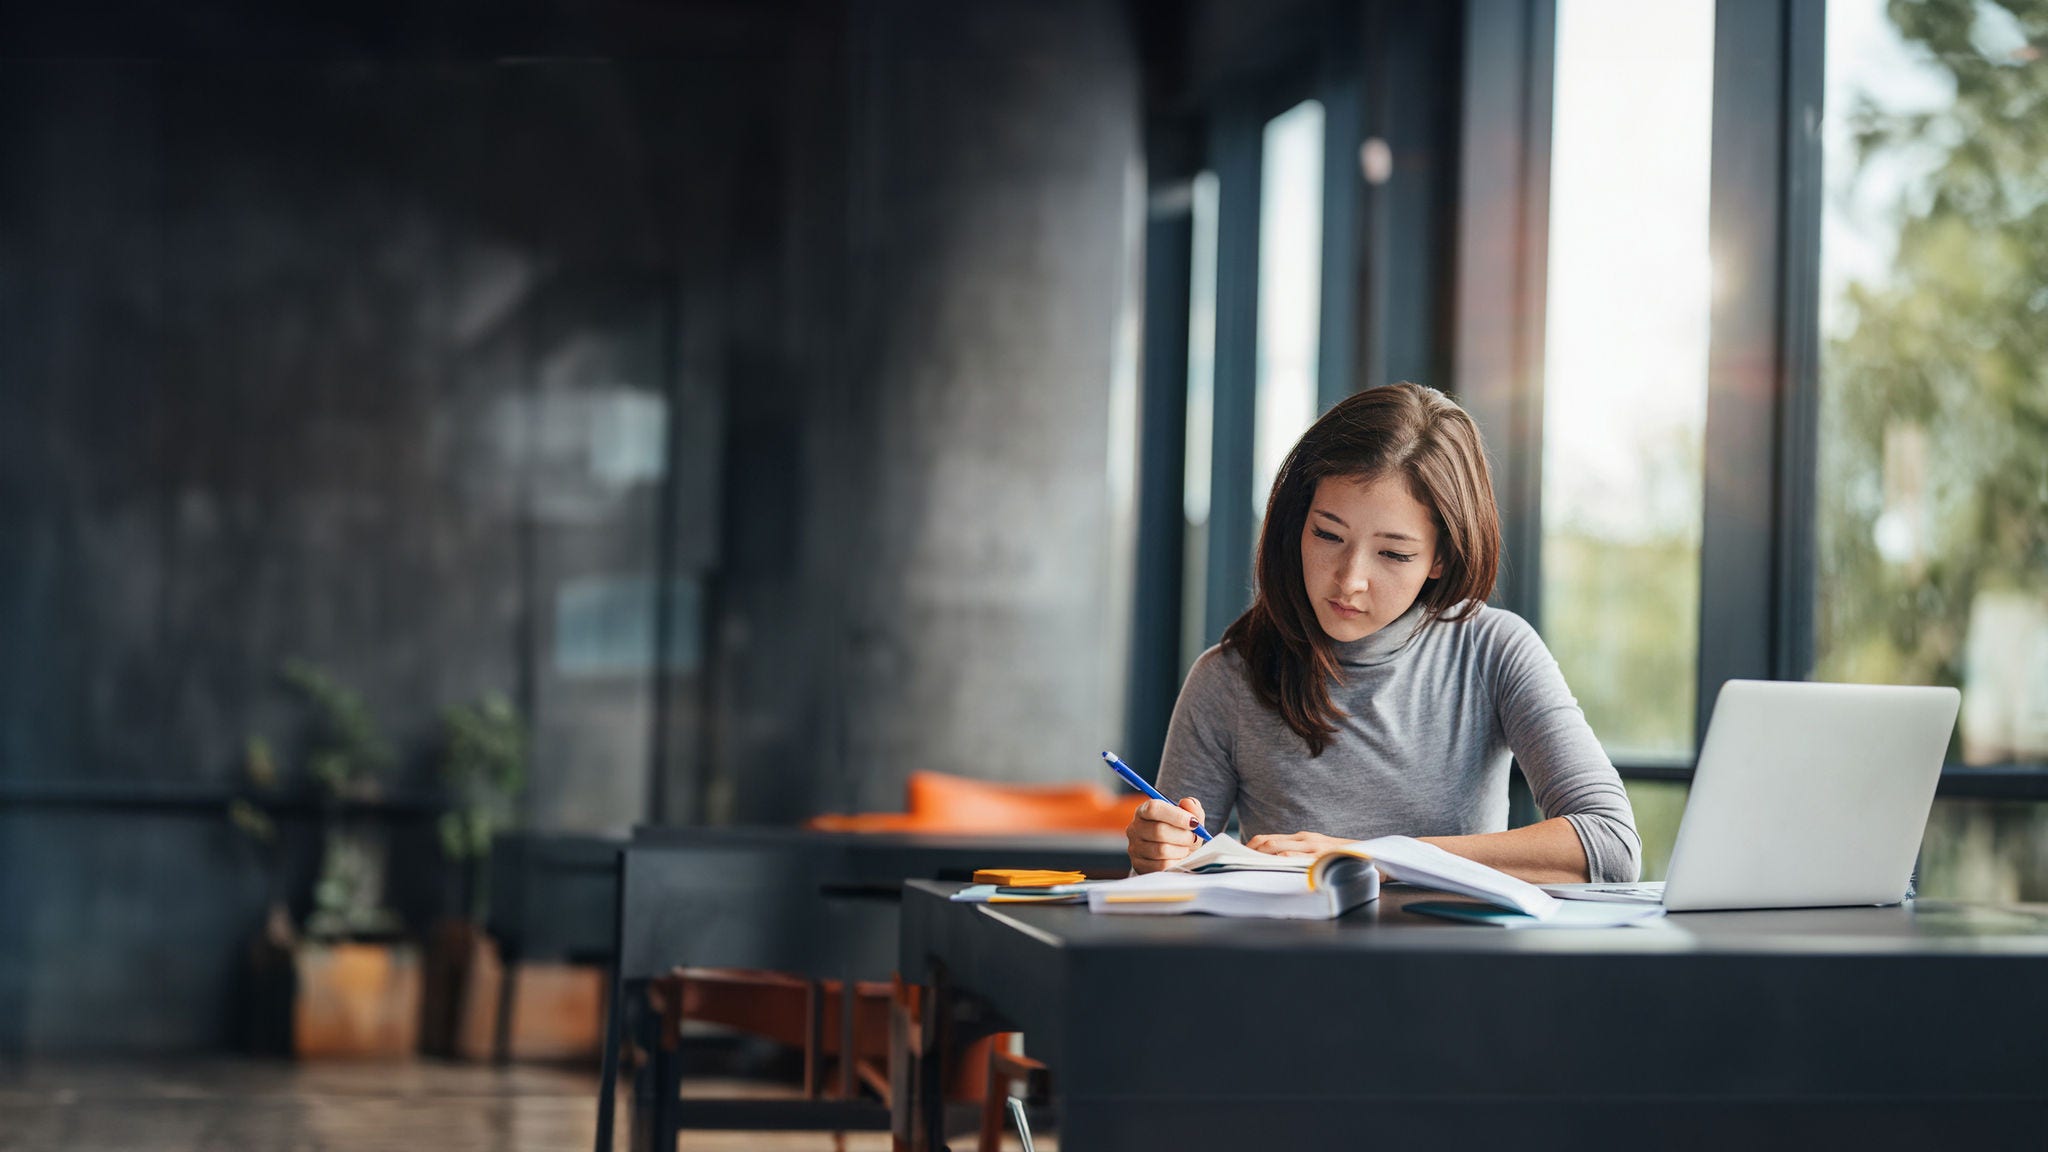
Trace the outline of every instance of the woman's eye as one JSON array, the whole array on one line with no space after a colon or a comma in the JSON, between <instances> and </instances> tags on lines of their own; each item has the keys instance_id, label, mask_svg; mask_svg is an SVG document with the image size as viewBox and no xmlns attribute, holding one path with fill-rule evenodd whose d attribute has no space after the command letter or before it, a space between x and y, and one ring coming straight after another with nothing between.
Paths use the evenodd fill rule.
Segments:
<instances>
[{"instance_id":1,"label":"woman's eye","mask_svg":"<svg viewBox=\"0 0 2048 1152\"><path fill-rule=\"evenodd\" d=\"M1403 563L1409 562L1415 559L1415 554L1404 554L1388 551L1380 554L1391 560Z\"/></svg>"},{"instance_id":2,"label":"woman's eye","mask_svg":"<svg viewBox=\"0 0 2048 1152\"><path fill-rule=\"evenodd\" d=\"M1318 527L1311 529L1317 538L1330 541L1336 541L1340 539L1336 536Z\"/></svg>"}]
</instances>

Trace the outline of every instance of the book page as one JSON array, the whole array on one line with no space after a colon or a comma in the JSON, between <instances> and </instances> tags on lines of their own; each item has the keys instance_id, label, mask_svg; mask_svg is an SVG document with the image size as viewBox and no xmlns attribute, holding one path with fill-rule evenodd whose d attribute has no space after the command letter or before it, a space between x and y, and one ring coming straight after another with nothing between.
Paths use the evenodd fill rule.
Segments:
<instances>
[{"instance_id":1,"label":"book page","mask_svg":"<svg viewBox=\"0 0 2048 1152\"><path fill-rule=\"evenodd\" d=\"M1308 891L1305 879L1299 872L1285 873L1262 871L1192 873L1164 871L1096 883L1089 888L1089 893L1103 891L1115 895L1139 895L1225 889L1255 893L1286 894Z\"/></svg>"},{"instance_id":2,"label":"book page","mask_svg":"<svg viewBox=\"0 0 2048 1152\"><path fill-rule=\"evenodd\" d=\"M1200 846L1188 856L1168 866L1165 871L1191 873L1239 871L1307 872L1312 862L1308 856L1282 857L1250 849L1228 834L1218 833L1208 843Z\"/></svg>"},{"instance_id":3,"label":"book page","mask_svg":"<svg viewBox=\"0 0 2048 1152\"><path fill-rule=\"evenodd\" d=\"M1362 865L1319 889L1311 888L1300 871L1281 872L1260 870L1196 873L1162 871L1092 885L1086 897L1091 912L1148 915L1210 914L1223 916L1286 919L1330 919L1378 896L1378 873Z\"/></svg>"},{"instance_id":4,"label":"book page","mask_svg":"<svg viewBox=\"0 0 2048 1152\"><path fill-rule=\"evenodd\" d=\"M1530 883L1406 836L1389 836L1345 845L1317 858L1318 876L1331 865L1324 862L1364 855L1389 879L1472 897L1543 919L1555 914L1560 902Z\"/></svg>"}]
</instances>

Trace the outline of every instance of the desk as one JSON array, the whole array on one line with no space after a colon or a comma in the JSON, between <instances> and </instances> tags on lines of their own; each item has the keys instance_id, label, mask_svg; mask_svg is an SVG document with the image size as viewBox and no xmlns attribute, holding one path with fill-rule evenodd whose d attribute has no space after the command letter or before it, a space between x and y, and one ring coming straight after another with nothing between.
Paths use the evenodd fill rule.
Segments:
<instances>
[{"instance_id":1,"label":"desk","mask_svg":"<svg viewBox=\"0 0 2048 1152\"><path fill-rule=\"evenodd\" d=\"M600 1102L598 1148L611 1148L611 1101L620 1029L645 1030L643 991L648 981L678 966L764 968L807 977L887 981L897 968L898 907L906 879L969 877L977 867L1071 868L1099 875L1123 875L1128 869L1124 838L1113 835L1004 836L830 833L784 828L642 828L618 855L618 903L614 917L617 960ZM738 1101L677 1100L679 1063L658 1050L636 1098L634 1147L673 1149L679 1128L883 1129L890 1123L887 1111L866 1100ZM853 1003L847 996L842 1027L850 1031Z\"/></svg>"},{"instance_id":2,"label":"desk","mask_svg":"<svg viewBox=\"0 0 2048 1152\"><path fill-rule=\"evenodd\" d=\"M2048 1129L2048 907L1921 904L1907 907L1679 914L1656 929L1517 931L1452 924L1401 910L1408 900L1442 896L1390 885L1381 899L1333 922L1090 915L1085 907L953 904L946 898L958 885L910 883L903 908L902 975L931 989L927 1052L895 1104L898 1147L930 1148L937 1068L952 1047L988 1031L1023 1030L1028 1052L1050 1065L1061 1152L1158 1147L1201 1149L1352 1147L1415 1139L1423 1146L1730 1147L1752 1145L1962 1147L2038 1146Z\"/></svg>"}]
</instances>

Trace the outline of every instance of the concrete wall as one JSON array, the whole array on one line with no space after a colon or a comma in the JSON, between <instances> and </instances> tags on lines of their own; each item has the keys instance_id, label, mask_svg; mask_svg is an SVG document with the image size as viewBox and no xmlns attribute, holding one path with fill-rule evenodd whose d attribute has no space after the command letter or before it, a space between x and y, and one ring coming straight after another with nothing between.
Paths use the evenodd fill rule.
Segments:
<instances>
[{"instance_id":1,"label":"concrete wall","mask_svg":"<svg viewBox=\"0 0 2048 1152\"><path fill-rule=\"evenodd\" d=\"M637 820L777 822L828 809L895 806L907 771L925 766L1006 778L1092 776L1092 752L1118 728L1111 401L1137 131L1136 68L1114 3L895 3L769 9L758 21L711 8L714 34L689 58L516 64L227 60L8 64L0 89L0 1050L214 1047L233 1027L241 945L268 888L221 816L248 733L291 742L299 715L274 680L281 659L303 655L360 688L404 756L390 784L395 906L417 928L449 904L431 833L437 711L488 689L514 694L536 723L531 819L552 829L619 828ZM667 578L677 627L665 674L650 665L655 589ZM312 825L296 818L282 887L300 892L313 865Z\"/></svg>"},{"instance_id":2,"label":"concrete wall","mask_svg":"<svg viewBox=\"0 0 2048 1152\"><path fill-rule=\"evenodd\" d=\"M535 723L530 818L550 829L622 829L646 816L653 688L648 637L661 508L678 523L668 571L688 591L716 561L720 382L679 363L677 254L701 232L731 228L712 211L747 175L740 150L751 116L706 117L724 104L748 108L749 69L533 65L162 63L11 65L0 73L0 376L0 552L0 1048L196 1047L220 1042L232 1027L241 943L260 918L269 882L224 819L248 735L271 737L294 769L304 713L277 682L281 661L302 656L361 690L401 760L386 786L395 907L416 928L447 906L451 877L433 848L439 710L491 690L518 698ZM681 747L699 724L701 629L693 618L668 683ZM289 819L288 889L303 903L318 835L310 820ZM716 283L722 248L702 243L693 270ZM663 449L664 423L676 432L673 469Z\"/></svg>"},{"instance_id":3,"label":"concrete wall","mask_svg":"<svg viewBox=\"0 0 2048 1152\"><path fill-rule=\"evenodd\" d=\"M789 656L824 662L824 719L793 779L776 770L774 741L737 741L717 763L712 814L752 821L801 817L806 803L843 810L900 807L904 776L922 767L1000 779L1096 778L1096 752L1120 730L1121 645L1127 625L1113 549L1122 531L1111 463L1112 398L1129 267L1127 202L1138 181L1137 71L1114 5L885 3L866 8L846 77L852 94L844 160L851 209L843 365L810 376L816 434L813 529L802 563L812 595L796 613L769 599L736 606L725 623L744 639L731 657L756 693L736 702L734 716L774 717ZM754 483L733 479L735 499Z\"/></svg>"}]
</instances>

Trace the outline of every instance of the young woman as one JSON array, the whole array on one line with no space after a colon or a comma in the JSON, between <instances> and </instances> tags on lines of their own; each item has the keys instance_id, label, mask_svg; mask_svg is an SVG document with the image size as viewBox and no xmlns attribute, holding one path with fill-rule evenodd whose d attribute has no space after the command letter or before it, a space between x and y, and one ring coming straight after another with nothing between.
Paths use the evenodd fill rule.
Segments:
<instances>
[{"instance_id":1,"label":"young woman","mask_svg":"<svg viewBox=\"0 0 2048 1152\"><path fill-rule=\"evenodd\" d=\"M1406 834L1534 882L1633 881L1640 871L1640 844L1624 789L1542 640L1520 616L1488 606L1501 550L1499 519L1481 437L1467 413L1435 389L1403 383L1364 391L1337 404L1300 438L1273 485L1257 550L1255 601L1193 665L1178 699L1162 756L1157 786L1180 805L1146 801L1126 829L1130 858L1138 872L1157 871L1192 851L1198 823L1218 832L1234 805L1248 847L1276 854L1315 852L1337 843L1389 834ZM1518 761L1547 820L1507 831L1509 759Z\"/></svg>"}]
</instances>

